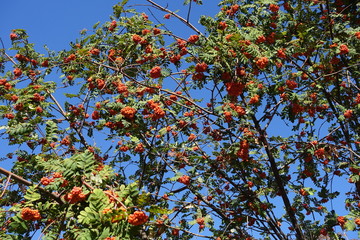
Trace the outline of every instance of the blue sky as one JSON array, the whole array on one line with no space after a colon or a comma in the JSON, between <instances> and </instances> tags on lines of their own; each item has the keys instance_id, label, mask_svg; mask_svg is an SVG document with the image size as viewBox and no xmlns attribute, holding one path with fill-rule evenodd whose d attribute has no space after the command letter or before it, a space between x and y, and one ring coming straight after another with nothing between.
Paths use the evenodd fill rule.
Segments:
<instances>
[{"instance_id":1,"label":"blue sky","mask_svg":"<svg viewBox=\"0 0 360 240\"><path fill-rule=\"evenodd\" d=\"M68 47L68 43L79 37L79 33L83 28L91 29L94 24L99 21L103 23L110 20L109 17L112 13L112 6L120 1L104 0L102 1L96 0L79 1L73 0L51 1L47 0L36 0L32 1L24 0L16 0L10 1L6 0L1 2L0 27L0 37L3 41L6 49L11 46L9 35L12 29L25 29L30 37L29 41L36 44L36 49L42 51L42 47L46 44L51 50L61 50ZM198 10L203 10L203 6L197 6L193 4L190 20L197 22L198 16L206 13ZM174 11L182 5L181 0L177 0L176 3L171 4L171 1L163 0L156 0L160 4L166 4L170 1L169 8ZM144 0L129 1L131 4L136 3L137 7L141 8L145 11L149 8L148 3ZM216 7L214 3L214 8L207 8L205 12L215 13ZM184 33L189 35L194 33L186 30ZM179 30L180 24L175 24L176 29ZM186 12L181 11L180 14L186 16ZM175 20L168 20L171 22L175 23ZM163 20L161 17L159 20Z\"/></svg>"},{"instance_id":2,"label":"blue sky","mask_svg":"<svg viewBox=\"0 0 360 240\"><path fill-rule=\"evenodd\" d=\"M45 43L51 50L61 50L68 47L68 43L79 37L79 31L85 28L91 28L93 24L99 21L104 22L109 20L109 17L112 13L112 6L117 2L108 0L102 1L88 0L90 1L83 1L65 0L59 1L37 0L33 1L23 0L17 0L15 1L2 1L1 7L2 11L0 15L0 36L4 43L6 48L10 47L10 42L9 35L12 29L25 29L30 37L30 42L36 43L37 50L41 50Z\"/></svg>"}]
</instances>

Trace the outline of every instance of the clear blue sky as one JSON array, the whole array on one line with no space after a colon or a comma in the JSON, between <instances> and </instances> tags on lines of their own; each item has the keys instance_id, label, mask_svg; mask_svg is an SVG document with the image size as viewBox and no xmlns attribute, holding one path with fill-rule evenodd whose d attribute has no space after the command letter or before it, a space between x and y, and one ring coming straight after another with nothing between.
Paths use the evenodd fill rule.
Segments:
<instances>
[{"instance_id":1,"label":"clear blue sky","mask_svg":"<svg viewBox=\"0 0 360 240\"><path fill-rule=\"evenodd\" d=\"M99 21L103 23L110 20L109 17L112 13L112 6L121 1L107 0L89 0L85 1L69 0L54 1L48 0L36 0L32 1L26 0L3 0L0 5L1 9L0 20L0 38L4 41L6 49L11 46L9 35L12 29L25 29L30 37L29 41L36 44L36 49L42 51L42 47L46 44L51 50L61 50L68 47L68 43L75 40L79 36L79 32L84 28L91 29L94 24ZM214 1L212 8L206 7L206 12L204 12L204 6L197 6L193 3L190 20L197 22L199 15L204 14L215 15L217 7ZM170 9L175 11L182 6L182 0L177 0L174 2L166 0L155 0L160 4L168 5ZM144 0L130 1L129 4L135 4L141 9L145 11L149 8L148 3ZM178 30L184 25L176 24L175 20L167 20ZM187 7L178 13L186 18ZM181 33L188 35L195 33L190 31L189 30ZM159 15L159 21L163 20L162 15Z\"/></svg>"},{"instance_id":2,"label":"clear blue sky","mask_svg":"<svg viewBox=\"0 0 360 240\"><path fill-rule=\"evenodd\" d=\"M38 51L46 44L51 50L60 50L68 47L68 43L79 37L79 31L85 28L91 28L93 24L99 21L104 22L109 20L109 17L112 13L112 7L117 1L106 0L100 1L90 0L86 1L66 0L57 1L41 0L30 1L26 0L17 0L13 1L2 1L1 5L0 24L0 36L4 42L6 48L10 46L9 32L13 29L21 28L25 29L30 37L30 42L36 43Z\"/></svg>"}]
</instances>

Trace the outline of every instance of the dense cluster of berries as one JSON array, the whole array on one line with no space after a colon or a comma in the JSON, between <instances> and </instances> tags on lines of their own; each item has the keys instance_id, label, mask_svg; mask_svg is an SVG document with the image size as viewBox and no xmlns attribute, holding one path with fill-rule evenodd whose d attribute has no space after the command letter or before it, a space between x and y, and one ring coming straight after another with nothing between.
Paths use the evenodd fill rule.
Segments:
<instances>
[{"instance_id":1,"label":"dense cluster of berries","mask_svg":"<svg viewBox=\"0 0 360 240\"><path fill-rule=\"evenodd\" d=\"M153 78L158 78L162 76L161 72L161 68L158 66L153 67L150 71L150 77Z\"/></svg>"},{"instance_id":2,"label":"dense cluster of berries","mask_svg":"<svg viewBox=\"0 0 360 240\"><path fill-rule=\"evenodd\" d=\"M179 177L177 181L183 184L188 185L190 184L190 177L186 175L181 176L180 179Z\"/></svg>"},{"instance_id":3,"label":"dense cluster of berries","mask_svg":"<svg viewBox=\"0 0 360 240\"><path fill-rule=\"evenodd\" d=\"M353 110L346 110L344 113L344 117L348 119L352 117L353 113Z\"/></svg>"},{"instance_id":4,"label":"dense cluster of berries","mask_svg":"<svg viewBox=\"0 0 360 240\"><path fill-rule=\"evenodd\" d=\"M112 30L113 32L116 27L117 27L117 23L114 19L110 24L110 27L109 25L108 30L112 32Z\"/></svg>"},{"instance_id":5,"label":"dense cluster of berries","mask_svg":"<svg viewBox=\"0 0 360 240\"><path fill-rule=\"evenodd\" d=\"M188 138L188 141L192 141L196 139L197 136L194 134L192 132Z\"/></svg>"},{"instance_id":6,"label":"dense cluster of berries","mask_svg":"<svg viewBox=\"0 0 360 240\"><path fill-rule=\"evenodd\" d=\"M269 6L269 10L274 13L277 13L279 11L280 7L279 6L274 4L270 4Z\"/></svg>"},{"instance_id":7,"label":"dense cluster of berries","mask_svg":"<svg viewBox=\"0 0 360 240\"><path fill-rule=\"evenodd\" d=\"M197 35L192 35L188 38L188 42L191 43L195 43L199 40L199 36Z\"/></svg>"},{"instance_id":8,"label":"dense cluster of berries","mask_svg":"<svg viewBox=\"0 0 360 240\"><path fill-rule=\"evenodd\" d=\"M19 36L15 33L14 32L10 33L10 39L13 41L17 39L18 37Z\"/></svg>"},{"instance_id":9,"label":"dense cluster of berries","mask_svg":"<svg viewBox=\"0 0 360 240\"><path fill-rule=\"evenodd\" d=\"M225 30L228 26L226 22L222 21L223 22L219 22L218 27L219 30Z\"/></svg>"},{"instance_id":10,"label":"dense cluster of berries","mask_svg":"<svg viewBox=\"0 0 360 240\"><path fill-rule=\"evenodd\" d=\"M64 58L64 63L68 63L75 60L76 59L76 55L74 54L70 54L68 57Z\"/></svg>"},{"instance_id":11,"label":"dense cluster of berries","mask_svg":"<svg viewBox=\"0 0 360 240\"><path fill-rule=\"evenodd\" d=\"M356 38L360 40L360 32L357 32L354 34Z\"/></svg>"},{"instance_id":12,"label":"dense cluster of berries","mask_svg":"<svg viewBox=\"0 0 360 240\"><path fill-rule=\"evenodd\" d=\"M227 123L232 121L233 120L232 115L232 113L228 111L224 111L223 115L224 113L225 122L227 122Z\"/></svg>"},{"instance_id":13,"label":"dense cluster of berries","mask_svg":"<svg viewBox=\"0 0 360 240\"><path fill-rule=\"evenodd\" d=\"M291 80L286 80L286 84L289 89L292 90L296 89L298 86L298 85L295 81Z\"/></svg>"},{"instance_id":14,"label":"dense cluster of berries","mask_svg":"<svg viewBox=\"0 0 360 240\"><path fill-rule=\"evenodd\" d=\"M141 153L142 153L146 150L145 149L142 143L141 143L137 144L138 145L134 148L134 152Z\"/></svg>"},{"instance_id":15,"label":"dense cluster of berries","mask_svg":"<svg viewBox=\"0 0 360 240\"><path fill-rule=\"evenodd\" d=\"M40 183L45 186L49 185L50 183L54 181L54 180L55 179L51 178L44 177L40 179Z\"/></svg>"},{"instance_id":16,"label":"dense cluster of berries","mask_svg":"<svg viewBox=\"0 0 360 240\"><path fill-rule=\"evenodd\" d=\"M233 4L235 5L230 6L230 8L226 10L226 14L230 16L231 16L235 15L238 10L239 10L240 6L237 4Z\"/></svg>"},{"instance_id":17,"label":"dense cluster of berries","mask_svg":"<svg viewBox=\"0 0 360 240\"><path fill-rule=\"evenodd\" d=\"M136 34L134 34L133 36L132 34L132 39L135 43L139 43L143 41L144 39L140 36Z\"/></svg>"},{"instance_id":18,"label":"dense cluster of berries","mask_svg":"<svg viewBox=\"0 0 360 240\"><path fill-rule=\"evenodd\" d=\"M9 90L13 87L12 86L9 82L8 83L6 79L0 79L0 86L5 86L3 87L7 90Z\"/></svg>"},{"instance_id":19,"label":"dense cluster of berries","mask_svg":"<svg viewBox=\"0 0 360 240\"><path fill-rule=\"evenodd\" d=\"M232 103L229 104L230 108L231 108L236 112L238 113L238 116L242 116L246 114L246 110L242 107L234 104Z\"/></svg>"},{"instance_id":20,"label":"dense cluster of berries","mask_svg":"<svg viewBox=\"0 0 360 240\"><path fill-rule=\"evenodd\" d=\"M95 110L92 114L91 116L93 120L98 120L100 117L100 113L99 112Z\"/></svg>"},{"instance_id":21,"label":"dense cluster of berries","mask_svg":"<svg viewBox=\"0 0 360 240\"><path fill-rule=\"evenodd\" d=\"M71 144L71 140L69 135L68 135L64 137L60 142L61 145L69 146Z\"/></svg>"},{"instance_id":22,"label":"dense cluster of berries","mask_svg":"<svg viewBox=\"0 0 360 240\"><path fill-rule=\"evenodd\" d=\"M277 51L277 55L280 59L281 58L285 59L286 57L285 49L280 49Z\"/></svg>"},{"instance_id":23,"label":"dense cluster of berries","mask_svg":"<svg viewBox=\"0 0 360 240\"><path fill-rule=\"evenodd\" d=\"M131 120L134 119L135 115L137 111L137 110L131 107L127 106L125 107L122 109L121 109L120 113L127 119Z\"/></svg>"},{"instance_id":24,"label":"dense cluster of berries","mask_svg":"<svg viewBox=\"0 0 360 240\"><path fill-rule=\"evenodd\" d=\"M227 82L226 84L225 82L226 89L228 93L229 96L233 96L235 97L240 95L240 93L241 95L245 86L243 83L237 82Z\"/></svg>"},{"instance_id":25,"label":"dense cluster of berries","mask_svg":"<svg viewBox=\"0 0 360 240\"><path fill-rule=\"evenodd\" d=\"M259 102L260 98L261 97L257 94L256 94L252 96L249 101L249 104L255 104Z\"/></svg>"},{"instance_id":26,"label":"dense cluster of berries","mask_svg":"<svg viewBox=\"0 0 360 240\"><path fill-rule=\"evenodd\" d=\"M124 94L124 96L128 96L128 89L126 85L122 83L118 83L117 86L117 92L120 94Z\"/></svg>"},{"instance_id":27,"label":"dense cluster of berries","mask_svg":"<svg viewBox=\"0 0 360 240\"><path fill-rule=\"evenodd\" d=\"M195 67L195 71L198 72L205 72L207 70L208 66L206 63L202 62L203 63L197 63Z\"/></svg>"},{"instance_id":28,"label":"dense cluster of berries","mask_svg":"<svg viewBox=\"0 0 360 240\"><path fill-rule=\"evenodd\" d=\"M43 177L40 179L40 183L45 186L46 186L55 181L56 178L61 178L63 177L61 173L57 172L54 172L52 177L48 178L50 177Z\"/></svg>"},{"instance_id":29,"label":"dense cluster of berries","mask_svg":"<svg viewBox=\"0 0 360 240\"><path fill-rule=\"evenodd\" d=\"M326 151L325 153L325 148L317 148L319 149L315 150L314 155L315 156L320 159L324 159L325 157Z\"/></svg>"},{"instance_id":30,"label":"dense cluster of berries","mask_svg":"<svg viewBox=\"0 0 360 240\"><path fill-rule=\"evenodd\" d=\"M22 74L22 70L18 68L15 68L13 71L15 77L20 77Z\"/></svg>"},{"instance_id":31,"label":"dense cluster of berries","mask_svg":"<svg viewBox=\"0 0 360 240\"><path fill-rule=\"evenodd\" d=\"M236 154L239 157L243 160L246 161L248 159L249 155L249 144L247 140L243 140L241 141L240 142L240 148Z\"/></svg>"},{"instance_id":32,"label":"dense cluster of berries","mask_svg":"<svg viewBox=\"0 0 360 240\"><path fill-rule=\"evenodd\" d=\"M129 215L128 219L128 223L132 224L130 225L134 225L136 226L141 225L147 222L148 220L148 216L142 211L135 211L134 213Z\"/></svg>"},{"instance_id":33,"label":"dense cluster of berries","mask_svg":"<svg viewBox=\"0 0 360 240\"><path fill-rule=\"evenodd\" d=\"M259 58L256 62L256 64L259 69L263 69L268 65L269 61L267 57L263 57Z\"/></svg>"},{"instance_id":34,"label":"dense cluster of berries","mask_svg":"<svg viewBox=\"0 0 360 240\"><path fill-rule=\"evenodd\" d=\"M24 220L34 221L42 219L41 218L41 216L38 210L34 210L28 207L26 207L21 210L21 218Z\"/></svg>"},{"instance_id":35,"label":"dense cluster of berries","mask_svg":"<svg viewBox=\"0 0 360 240\"><path fill-rule=\"evenodd\" d=\"M342 227L344 227L344 226L346 222L346 218L343 216L338 216L337 219L338 224Z\"/></svg>"},{"instance_id":36,"label":"dense cluster of berries","mask_svg":"<svg viewBox=\"0 0 360 240\"><path fill-rule=\"evenodd\" d=\"M150 100L147 102L147 106L153 110L154 112L154 113L149 115L148 117L149 117L154 121L160 119L164 117L166 113L165 112L160 106L160 105L152 100Z\"/></svg>"},{"instance_id":37,"label":"dense cluster of berries","mask_svg":"<svg viewBox=\"0 0 360 240\"><path fill-rule=\"evenodd\" d=\"M339 46L340 53L338 54L343 55L349 53L349 49L348 49L347 45L342 44L342 45Z\"/></svg>"},{"instance_id":38,"label":"dense cluster of berries","mask_svg":"<svg viewBox=\"0 0 360 240\"><path fill-rule=\"evenodd\" d=\"M69 193L64 196L64 200L70 203L70 204L74 204L78 202L82 201L86 199L87 195L82 192L82 188L80 187L73 187L73 188L70 193Z\"/></svg>"}]
</instances>

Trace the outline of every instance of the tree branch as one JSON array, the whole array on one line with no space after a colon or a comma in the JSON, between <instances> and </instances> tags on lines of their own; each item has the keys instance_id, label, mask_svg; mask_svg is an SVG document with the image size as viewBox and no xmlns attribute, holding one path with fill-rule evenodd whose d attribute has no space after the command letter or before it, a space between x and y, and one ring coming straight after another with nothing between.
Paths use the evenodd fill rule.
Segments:
<instances>
[{"instance_id":1,"label":"tree branch","mask_svg":"<svg viewBox=\"0 0 360 240\"><path fill-rule=\"evenodd\" d=\"M167 12L174 16L184 23L189 27L200 35L203 35L197 28L188 21L174 12L167 9L168 8L163 7L160 5L151 0L146 0L150 3L155 6L159 9L165 12Z\"/></svg>"},{"instance_id":2,"label":"tree branch","mask_svg":"<svg viewBox=\"0 0 360 240\"><path fill-rule=\"evenodd\" d=\"M0 173L12 178L16 181L23 184L27 186L30 186L35 185L32 182L28 181L25 179L5 169L0 167ZM39 186L35 187L40 190L39 191L51 198L57 202L61 205L65 203L61 200L61 199L60 195L53 193L50 192L43 188Z\"/></svg>"}]
</instances>

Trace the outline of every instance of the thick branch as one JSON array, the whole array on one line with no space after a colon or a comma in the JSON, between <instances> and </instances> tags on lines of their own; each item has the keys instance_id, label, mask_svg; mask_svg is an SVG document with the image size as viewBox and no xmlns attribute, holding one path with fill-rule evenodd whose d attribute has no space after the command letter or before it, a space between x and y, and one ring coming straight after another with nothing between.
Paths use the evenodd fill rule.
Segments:
<instances>
[{"instance_id":1,"label":"thick branch","mask_svg":"<svg viewBox=\"0 0 360 240\"><path fill-rule=\"evenodd\" d=\"M271 151L269 142L267 140L267 136L266 132L262 129L259 123L259 122L254 115L252 115L252 119L257 130L260 136L260 140L262 143L264 147L270 163L270 167L272 172L274 175L275 180L284 203L286 211L294 228L296 232L296 236L298 240L305 240L305 239L296 218L295 213L292 207L289 199L286 192L283 182L283 180L280 175L279 170L277 167L276 161Z\"/></svg>"},{"instance_id":2,"label":"thick branch","mask_svg":"<svg viewBox=\"0 0 360 240\"><path fill-rule=\"evenodd\" d=\"M23 184L27 186L30 186L35 185L32 182L28 181L20 176L15 174L0 167L0 173L10 177L14 179L18 182ZM46 195L54 200L60 204L64 204L64 203L61 199L60 195L53 193L52 193L41 187L37 186L37 190L38 188L40 192Z\"/></svg>"}]
</instances>

